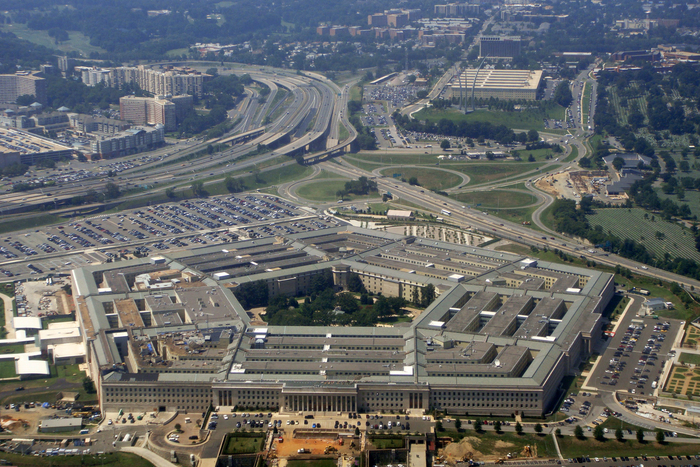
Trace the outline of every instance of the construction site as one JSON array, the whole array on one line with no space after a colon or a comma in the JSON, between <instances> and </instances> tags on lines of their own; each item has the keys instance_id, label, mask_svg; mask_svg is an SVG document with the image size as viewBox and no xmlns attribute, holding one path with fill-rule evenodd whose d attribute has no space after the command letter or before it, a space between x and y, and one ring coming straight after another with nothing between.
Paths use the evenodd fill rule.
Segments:
<instances>
[{"instance_id":1,"label":"construction site","mask_svg":"<svg viewBox=\"0 0 700 467\"><path fill-rule=\"evenodd\" d=\"M536 181L535 186L539 189L559 198L579 200L583 196L590 195L608 201L605 191L605 187L610 181L607 171L565 171L551 174L543 177Z\"/></svg>"}]
</instances>

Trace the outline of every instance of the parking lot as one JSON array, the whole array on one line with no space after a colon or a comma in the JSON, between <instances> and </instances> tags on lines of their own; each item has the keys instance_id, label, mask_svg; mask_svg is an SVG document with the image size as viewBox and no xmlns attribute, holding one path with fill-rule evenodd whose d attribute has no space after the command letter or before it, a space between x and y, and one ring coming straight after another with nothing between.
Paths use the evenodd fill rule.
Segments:
<instances>
[{"instance_id":1,"label":"parking lot","mask_svg":"<svg viewBox=\"0 0 700 467\"><path fill-rule=\"evenodd\" d=\"M636 316L644 299L639 296L634 296L635 302L630 308L617 329L590 380L589 385L604 390L627 391L632 394L650 396L659 383L663 367L672 351L673 342L683 325L682 321L661 318L655 319L648 317L640 318Z\"/></svg>"},{"instance_id":2,"label":"parking lot","mask_svg":"<svg viewBox=\"0 0 700 467\"><path fill-rule=\"evenodd\" d=\"M148 255L154 252L200 245L227 243L239 238L257 238L279 234L289 234L332 227L338 224L336 220L325 217L318 217L279 197L256 193L191 200L162 204L116 214L102 215L20 233L9 234L0 238L0 253L7 261L6 265L0 265L0 273L8 277L46 273L53 271L65 271L96 262L103 262L120 254L133 251L142 255ZM29 263L10 263L16 259L24 260Z\"/></svg>"}]
</instances>

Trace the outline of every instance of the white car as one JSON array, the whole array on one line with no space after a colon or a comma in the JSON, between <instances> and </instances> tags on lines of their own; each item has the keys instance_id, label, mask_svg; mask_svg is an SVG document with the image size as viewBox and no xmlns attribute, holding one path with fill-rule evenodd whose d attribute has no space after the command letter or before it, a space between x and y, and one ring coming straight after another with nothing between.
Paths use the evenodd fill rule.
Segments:
<instances>
[{"instance_id":1,"label":"white car","mask_svg":"<svg viewBox=\"0 0 700 467\"><path fill-rule=\"evenodd\" d=\"M113 423L112 419L109 419L107 424L110 425L114 424Z\"/></svg>"},{"instance_id":2,"label":"white car","mask_svg":"<svg viewBox=\"0 0 700 467\"><path fill-rule=\"evenodd\" d=\"M224 420L228 420L229 418L230 417L226 414L223 415Z\"/></svg>"}]
</instances>

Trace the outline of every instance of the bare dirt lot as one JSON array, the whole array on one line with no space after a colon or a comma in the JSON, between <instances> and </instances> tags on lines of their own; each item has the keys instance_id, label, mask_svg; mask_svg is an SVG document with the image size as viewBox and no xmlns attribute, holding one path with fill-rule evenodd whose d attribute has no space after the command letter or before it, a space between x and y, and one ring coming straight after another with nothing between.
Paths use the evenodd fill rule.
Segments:
<instances>
[{"instance_id":1,"label":"bare dirt lot","mask_svg":"<svg viewBox=\"0 0 700 467\"><path fill-rule=\"evenodd\" d=\"M346 441L342 447L338 439L324 438L311 439L305 438L294 438L287 433L284 433L282 443L275 441L274 445L277 451L277 456L281 458L285 457L298 456L298 450L303 448L312 451L305 454L319 455L323 455L327 446L331 446L338 450L338 454L349 454L352 450Z\"/></svg>"}]
</instances>

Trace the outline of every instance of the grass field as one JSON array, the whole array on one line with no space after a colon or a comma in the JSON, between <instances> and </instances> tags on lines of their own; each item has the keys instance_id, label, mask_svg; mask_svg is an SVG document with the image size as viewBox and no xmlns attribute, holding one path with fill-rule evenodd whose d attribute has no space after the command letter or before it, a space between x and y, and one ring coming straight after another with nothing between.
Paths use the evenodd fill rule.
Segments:
<instances>
[{"instance_id":1,"label":"grass field","mask_svg":"<svg viewBox=\"0 0 700 467\"><path fill-rule=\"evenodd\" d=\"M64 221L65 219L55 215L49 214L41 214L33 216L29 212L26 217L18 218L14 218L10 221L6 219L5 221L0 223L0 233L5 233L14 231L34 228L57 223Z\"/></svg>"},{"instance_id":2,"label":"grass field","mask_svg":"<svg viewBox=\"0 0 700 467\"><path fill-rule=\"evenodd\" d=\"M462 193L451 196L451 197L468 205L475 209L486 208L495 208L499 209L525 207L537 202L537 197L527 193L503 190L491 190L489 191L479 191L467 193Z\"/></svg>"},{"instance_id":3,"label":"grass field","mask_svg":"<svg viewBox=\"0 0 700 467\"><path fill-rule=\"evenodd\" d=\"M542 161L546 160L546 156L558 157L557 153L556 155L551 149L542 148L544 149L528 150L522 150L514 151L514 155L515 154L519 155L522 160L525 161L529 160L529 156L532 155L536 161Z\"/></svg>"},{"instance_id":4,"label":"grass field","mask_svg":"<svg viewBox=\"0 0 700 467\"><path fill-rule=\"evenodd\" d=\"M361 102L362 96L362 90L360 86L356 85L355 85L350 88L349 95L349 100Z\"/></svg>"},{"instance_id":5,"label":"grass field","mask_svg":"<svg viewBox=\"0 0 700 467\"><path fill-rule=\"evenodd\" d=\"M338 137L339 141L343 141L349 137L349 132L345 125L339 122L338 127Z\"/></svg>"},{"instance_id":6,"label":"grass field","mask_svg":"<svg viewBox=\"0 0 700 467\"><path fill-rule=\"evenodd\" d=\"M687 353L682 352L679 357L679 362L682 363L689 363L697 365L700 365L700 355Z\"/></svg>"},{"instance_id":7,"label":"grass field","mask_svg":"<svg viewBox=\"0 0 700 467\"><path fill-rule=\"evenodd\" d=\"M330 179L345 179L349 180L348 178L336 173L324 170L321 170L319 174L314 177L313 180Z\"/></svg>"},{"instance_id":8,"label":"grass field","mask_svg":"<svg viewBox=\"0 0 700 467\"><path fill-rule=\"evenodd\" d=\"M516 209L509 209L505 210L493 209L481 207L477 208L487 212L492 215L501 219L521 224L524 222L532 222L532 215L538 206L533 206L528 208ZM538 226L533 223L528 226L534 230L541 230Z\"/></svg>"},{"instance_id":9,"label":"grass field","mask_svg":"<svg viewBox=\"0 0 700 467\"><path fill-rule=\"evenodd\" d=\"M237 436L234 432L228 435L222 452L224 455L253 453L257 452L261 449L264 438L263 433L258 436L252 436L248 434L245 436Z\"/></svg>"},{"instance_id":10,"label":"grass field","mask_svg":"<svg viewBox=\"0 0 700 467\"><path fill-rule=\"evenodd\" d=\"M0 378L13 378L17 376L15 372L15 360L13 359L7 360L3 358L0 362Z\"/></svg>"},{"instance_id":11,"label":"grass field","mask_svg":"<svg viewBox=\"0 0 700 467\"><path fill-rule=\"evenodd\" d=\"M154 467L151 463L141 457L133 454L118 452L111 452L101 455L75 456L50 456L46 457L26 456L7 452L3 452L1 457L11 465L21 467L73 467L90 466L121 467L125 466L134 467Z\"/></svg>"},{"instance_id":12,"label":"grass field","mask_svg":"<svg viewBox=\"0 0 700 467\"><path fill-rule=\"evenodd\" d=\"M562 161L565 162L570 162L574 160L578 157L578 147L576 146L572 146L572 150L570 154Z\"/></svg>"},{"instance_id":13,"label":"grass field","mask_svg":"<svg viewBox=\"0 0 700 467\"><path fill-rule=\"evenodd\" d=\"M574 437L562 437L558 441L563 457L568 458L586 456L590 457L595 456L601 457L636 456L645 455L649 456L674 454L672 455L694 455L700 452L700 446L697 444L683 443L665 443L661 444L651 440L641 443L634 440L625 440L621 442L616 440L608 439L604 441L598 441L592 438L587 438L582 440Z\"/></svg>"},{"instance_id":14,"label":"grass field","mask_svg":"<svg viewBox=\"0 0 700 467\"><path fill-rule=\"evenodd\" d=\"M601 225L605 232L611 231L614 235L620 238L631 238L646 246L650 252L659 257L663 257L665 253L669 253L672 257L683 257L700 262L700 253L696 249L692 233L675 224L664 221L660 216L655 216L642 209L603 209L596 211L594 215L587 216L592 226ZM634 230L628 227L634 225Z\"/></svg>"},{"instance_id":15,"label":"grass field","mask_svg":"<svg viewBox=\"0 0 700 467\"><path fill-rule=\"evenodd\" d=\"M164 54L168 57L179 57L183 55L187 55L190 49L186 48L179 48L177 49L173 49L169 50Z\"/></svg>"},{"instance_id":16,"label":"grass field","mask_svg":"<svg viewBox=\"0 0 700 467\"><path fill-rule=\"evenodd\" d=\"M418 112L413 116L418 120L427 120L433 122L446 118L455 122L464 121L475 122L473 121L489 122L496 125L504 125L511 129L528 130L532 129L539 130L544 130L543 118L549 118L563 120L564 109L558 106L546 112L541 112L533 110L529 110L512 112L479 110L471 113L465 114L454 109L440 110L442 109L427 108Z\"/></svg>"},{"instance_id":17,"label":"grass field","mask_svg":"<svg viewBox=\"0 0 700 467\"><path fill-rule=\"evenodd\" d=\"M614 431L620 428L624 430L630 430L636 432L640 427L636 425L628 423L619 419L615 417L608 417L599 425L603 428L607 428L614 433ZM644 431L649 431L648 429L644 429Z\"/></svg>"},{"instance_id":18,"label":"grass field","mask_svg":"<svg viewBox=\"0 0 700 467\"><path fill-rule=\"evenodd\" d=\"M490 182L503 180L504 179L517 176L533 170L537 170L541 167L541 163L502 163L501 162L488 164L462 164L458 165L446 164L448 168L462 172L470 177L470 185L477 185Z\"/></svg>"},{"instance_id":19,"label":"grass field","mask_svg":"<svg viewBox=\"0 0 700 467\"><path fill-rule=\"evenodd\" d=\"M91 45L88 37L79 32L73 31L69 31L69 41L58 44L54 44L54 39L48 35L48 31L42 30L34 30L30 29L24 24L15 23L13 24L5 24L0 26L0 30L4 32L11 32L21 39L52 49L57 49L67 53L70 52L77 52L87 58L92 52L105 53L105 49Z\"/></svg>"},{"instance_id":20,"label":"grass field","mask_svg":"<svg viewBox=\"0 0 700 467\"><path fill-rule=\"evenodd\" d=\"M373 446L378 449L399 449L404 447L404 438L402 437L389 438L379 437L374 437L370 435L369 440Z\"/></svg>"},{"instance_id":21,"label":"grass field","mask_svg":"<svg viewBox=\"0 0 700 467\"><path fill-rule=\"evenodd\" d=\"M412 167L399 168L392 168L383 170L382 174L389 177L398 172L401 178L408 180L413 177L417 178L419 185L429 190L444 190L458 185L463 179L457 175L443 170L435 169Z\"/></svg>"},{"instance_id":22,"label":"grass field","mask_svg":"<svg viewBox=\"0 0 700 467\"><path fill-rule=\"evenodd\" d=\"M476 433L472 430L466 430L458 433L453 431L439 432L440 436L450 436L454 441L458 441L465 437L469 437L470 444L481 453L485 455L506 455L510 452L522 452L525 446L535 446L538 457L543 458L557 457L556 449L553 440L551 436L540 436L532 434L517 435L516 433L506 432L499 434L492 431L485 431L480 433Z\"/></svg>"},{"instance_id":23,"label":"grass field","mask_svg":"<svg viewBox=\"0 0 700 467\"><path fill-rule=\"evenodd\" d=\"M301 197L309 200L320 201L328 201L337 200L338 198L336 194L337 191L344 188L344 182L336 180L337 181L327 181L311 182L302 186L297 190L297 194ZM366 199L368 195L357 195L349 194L344 197L344 201L353 201L359 199ZM378 194L375 192L370 193L369 197L376 197Z\"/></svg>"}]
</instances>

